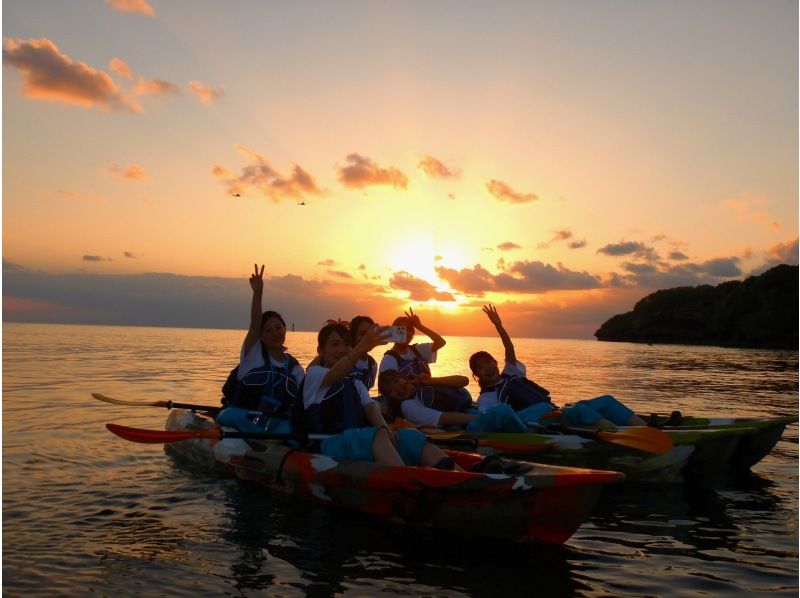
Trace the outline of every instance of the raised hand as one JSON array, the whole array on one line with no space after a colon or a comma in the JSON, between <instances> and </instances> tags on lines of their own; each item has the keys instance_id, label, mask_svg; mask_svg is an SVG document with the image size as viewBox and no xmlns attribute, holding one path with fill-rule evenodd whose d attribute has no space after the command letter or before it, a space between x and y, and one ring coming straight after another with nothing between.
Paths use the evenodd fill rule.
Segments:
<instances>
[{"instance_id":1,"label":"raised hand","mask_svg":"<svg viewBox=\"0 0 800 598\"><path fill-rule=\"evenodd\" d=\"M502 322L496 308L490 304L491 305L484 305L482 310L487 316L492 323L497 327L502 326Z\"/></svg>"},{"instance_id":2,"label":"raised hand","mask_svg":"<svg viewBox=\"0 0 800 598\"><path fill-rule=\"evenodd\" d=\"M254 273L250 277L249 282L251 287L254 292L263 292L263 275L265 266L263 264L259 272L258 264L254 264Z\"/></svg>"},{"instance_id":3,"label":"raised hand","mask_svg":"<svg viewBox=\"0 0 800 598\"><path fill-rule=\"evenodd\" d=\"M410 319L412 324L415 328L419 330L422 326L421 321L418 315L414 314L413 309L409 308L409 311L403 313Z\"/></svg>"}]
</instances>

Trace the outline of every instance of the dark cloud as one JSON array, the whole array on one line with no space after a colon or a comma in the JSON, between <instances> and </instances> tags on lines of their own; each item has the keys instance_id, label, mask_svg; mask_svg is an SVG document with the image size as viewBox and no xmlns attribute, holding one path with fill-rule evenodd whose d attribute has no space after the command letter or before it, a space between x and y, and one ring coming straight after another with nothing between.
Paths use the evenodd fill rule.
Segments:
<instances>
[{"instance_id":1,"label":"dark cloud","mask_svg":"<svg viewBox=\"0 0 800 598\"><path fill-rule=\"evenodd\" d=\"M497 248L503 251L509 251L523 248L522 246L512 242L508 241L497 245Z\"/></svg>"},{"instance_id":2,"label":"dark cloud","mask_svg":"<svg viewBox=\"0 0 800 598\"><path fill-rule=\"evenodd\" d=\"M133 253L128 251L124 251L124 257L132 259L136 259L138 257L137 255Z\"/></svg>"},{"instance_id":3,"label":"dark cloud","mask_svg":"<svg viewBox=\"0 0 800 598\"><path fill-rule=\"evenodd\" d=\"M689 262L671 265L661 264L657 266L649 263L624 263L623 267L629 274L616 276L613 286L639 287L649 289L661 289L686 286L695 286L707 284L715 285L728 279L739 277L744 273L739 267L740 257L717 258L700 263L693 263Z\"/></svg>"},{"instance_id":4,"label":"dark cloud","mask_svg":"<svg viewBox=\"0 0 800 598\"><path fill-rule=\"evenodd\" d=\"M552 243L569 240L573 237L573 233L570 231L565 229L563 230L559 230L553 231L553 235L549 241L537 244L537 248L542 249L549 248ZM581 247L585 245L585 241L582 241L583 245L578 245L578 247L571 247L577 243L574 242L569 244L571 248L576 248Z\"/></svg>"},{"instance_id":5,"label":"dark cloud","mask_svg":"<svg viewBox=\"0 0 800 598\"><path fill-rule=\"evenodd\" d=\"M85 107L95 107L105 110L123 110L137 112L141 110L140 106L123 92L106 72L95 69L83 62L75 62L68 56L60 51L57 45L49 39L14 40L5 37L3 52L3 64L16 68L21 72L23 81L23 96L31 98L78 105Z\"/></svg>"},{"instance_id":6,"label":"dark cloud","mask_svg":"<svg viewBox=\"0 0 800 598\"><path fill-rule=\"evenodd\" d=\"M587 242L585 239L578 241L573 241L568 244L568 248L571 249L579 249L585 247L587 244Z\"/></svg>"},{"instance_id":7,"label":"dark cloud","mask_svg":"<svg viewBox=\"0 0 800 598\"><path fill-rule=\"evenodd\" d=\"M329 259L322 260L318 262L317 261L317 265L324 266L332 266L336 265L336 263L333 259L327 258Z\"/></svg>"},{"instance_id":8,"label":"dark cloud","mask_svg":"<svg viewBox=\"0 0 800 598\"><path fill-rule=\"evenodd\" d=\"M688 260L690 257L680 251L676 250L670 252L667 259L674 261L681 261Z\"/></svg>"},{"instance_id":9,"label":"dark cloud","mask_svg":"<svg viewBox=\"0 0 800 598\"><path fill-rule=\"evenodd\" d=\"M538 196L533 193L522 193L514 191L507 183L493 179L486 184L487 191L498 200L513 203L525 203L538 200Z\"/></svg>"},{"instance_id":10,"label":"dark cloud","mask_svg":"<svg viewBox=\"0 0 800 598\"><path fill-rule=\"evenodd\" d=\"M112 258L95 255L83 255L82 258L83 261L94 262L109 261L113 261Z\"/></svg>"},{"instance_id":11,"label":"dark cloud","mask_svg":"<svg viewBox=\"0 0 800 598\"><path fill-rule=\"evenodd\" d=\"M347 165L338 169L338 176L341 183L346 187L359 189L370 186L383 185L389 185L397 189L408 189L408 177L396 167L381 167L367 157L362 156L356 153L351 153L346 158Z\"/></svg>"},{"instance_id":12,"label":"dark cloud","mask_svg":"<svg viewBox=\"0 0 800 598\"><path fill-rule=\"evenodd\" d=\"M254 152L240 145L236 148L247 157L249 163L244 167L239 175L235 176L222 165L214 165L211 171L213 175L225 184L229 195L242 194L252 187L276 202L286 199L299 199L309 196L322 196L325 192L317 186L316 179L298 165L294 165L291 176L287 177L277 172L269 163L265 157Z\"/></svg>"},{"instance_id":13,"label":"dark cloud","mask_svg":"<svg viewBox=\"0 0 800 598\"><path fill-rule=\"evenodd\" d=\"M559 263L557 267L537 261L517 261L510 264L502 264L504 271L498 274L493 274L478 264L470 269L457 270L443 267L436 268L437 274L453 288L463 293L480 296L487 292L542 293L558 290L577 290L598 288L602 285L599 278L584 272L571 271Z\"/></svg>"},{"instance_id":14,"label":"dark cloud","mask_svg":"<svg viewBox=\"0 0 800 598\"><path fill-rule=\"evenodd\" d=\"M611 256L624 256L631 255L638 258L650 261L659 259L658 255L653 248L640 242L622 242L614 244L609 244L597 250L596 252Z\"/></svg>"},{"instance_id":15,"label":"dark cloud","mask_svg":"<svg viewBox=\"0 0 800 598\"><path fill-rule=\"evenodd\" d=\"M454 301L455 299L451 293L437 291L435 287L426 281L422 279L415 277L407 272L403 271L394 274L390 280L390 287L396 289L409 292L409 299L413 301L418 301L423 302L432 299L440 301Z\"/></svg>"},{"instance_id":16,"label":"dark cloud","mask_svg":"<svg viewBox=\"0 0 800 598\"><path fill-rule=\"evenodd\" d=\"M104 324L247 329L251 292L246 276L231 278L188 276L164 273L151 273L128 275L109 275L85 273L55 274L29 270L4 263L3 283L4 321L59 322L85 324ZM379 321L387 321L403 309L403 301L385 294L385 288L376 284L330 281L311 281L295 275L265 277L264 309L273 309L281 313L289 325L294 322L299 330L316 330L332 314L339 314L346 319L358 313L370 314ZM52 306L46 310L25 308L36 304ZM12 298L14 309L6 309L6 302Z\"/></svg>"},{"instance_id":17,"label":"dark cloud","mask_svg":"<svg viewBox=\"0 0 800 598\"><path fill-rule=\"evenodd\" d=\"M444 179L451 179L458 178L460 174L459 170L449 168L436 158L426 154L420 161L417 167L424 172L431 178Z\"/></svg>"}]
</instances>

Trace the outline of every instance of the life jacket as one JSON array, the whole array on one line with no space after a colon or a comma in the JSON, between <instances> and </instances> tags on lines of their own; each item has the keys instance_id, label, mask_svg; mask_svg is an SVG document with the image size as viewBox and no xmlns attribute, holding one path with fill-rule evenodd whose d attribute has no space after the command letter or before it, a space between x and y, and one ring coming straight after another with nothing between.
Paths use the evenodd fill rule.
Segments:
<instances>
[{"instance_id":1,"label":"life jacket","mask_svg":"<svg viewBox=\"0 0 800 598\"><path fill-rule=\"evenodd\" d=\"M463 412L472 405L471 395L466 390L443 385L425 385L418 388L418 398L425 406L445 412ZM398 372L403 375L420 374L430 375L431 371L427 362L414 344L409 346L415 356L409 359L402 358L395 349L386 350L385 355L390 355L395 359L398 365Z\"/></svg>"},{"instance_id":2,"label":"life jacket","mask_svg":"<svg viewBox=\"0 0 800 598\"><path fill-rule=\"evenodd\" d=\"M356 386L357 381L348 376L334 384L328 389L322 402L312 405L303 411L304 425L295 424L295 430L303 427L310 433L337 434L351 428L370 427L361 401L361 397ZM302 395L299 396L294 405L302 402ZM296 408L293 414L297 415Z\"/></svg>"},{"instance_id":3,"label":"life jacket","mask_svg":"<svg viewBox=\"0 0 800 598\"><path fill-rule=\"evenodd\" d=\"M238 380L238 366L232 370L223 386L223 405L238 407L249 410L257 410L268 416L278 416L287 414L295 397L298 396L298 384L291 372L300 364L293 356L286 354L282 366L275 367L266 349L262 342L261 346L265 364L250 370L242 380Z\"/></svg>"},{"instance_id":4,"label":"life jacket","mask_svg":"<svg viewBox=\"0 0 800 598\"><path fill-rule=\"evenodd\" d=\"M494 385L484 388L483 391L487 391L496 390L498 403L503 404L508 404L515 412L520 411L532 405L544 402L550 402L549 394L548 390L531 381L523 376L513 376L503 375L501 381Z\"/></svg>"},{"instance_id":5,"label":"life jacket","mask_svg":"<svg viewBox=\"0 0 800 598\"><path fill-rule=\"evenodd\" d=\"M377 370L377 363L375 359L369 355L366 355L367 363L366 369L355 366L348 375L355 380L361 381L368 390L373 387L375 383L375 373Z\"/></svg>"}]
</instances>

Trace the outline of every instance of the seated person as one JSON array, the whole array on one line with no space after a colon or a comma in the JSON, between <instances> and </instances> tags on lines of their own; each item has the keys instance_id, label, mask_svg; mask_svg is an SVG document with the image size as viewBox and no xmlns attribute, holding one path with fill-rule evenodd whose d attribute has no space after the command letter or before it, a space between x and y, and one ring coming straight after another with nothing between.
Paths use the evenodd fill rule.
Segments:
<instances>
[{"instance_id":1,"label":"seated person","mask_svg":"<svg viewBox=\"0 0 800 598\"><path fill-rule=\"evenodd\" d=\"M410 308L405 317L399 317L394 320L392 326L404 326L406 330L406 339L402 342L396 342L392 348L386 351L381 361L379 371L395 370L401 374L410 377L417 375L431 375L429 364L436 362L438 350L447 343L440 335L423 325L419 317ZM460 387L455 387L442 384L437 386L438 394L450 396L453 402L452 411L463 411L471 407L472 399L468 392ZM415 329L419 330L428 336L433 342L410 344L413 339Z\"/></svg>"},{"instance_id":2,"label":"seated person","mask_svg":"<svg viewBox=\"0 0 800 598\"><path fill-rule=\"evenodd\" d=\"M378 387L382 396L386 398L385 405L388 418L392 421L401 416L415 426L446 427L465 427L468 432L527 432L528 428L508 405L499 405L483 413L465 413L448 410L444 404L450 397L445 396L437 403L435 399L432 404L427 404L423 397L424 390L443 386L462 388L468 384L468 379L464 376L452 376L433 378L424 374L418 374L412 379L394 370L385 370L379 374Z\"/></svg>"},{"instance_id":3,"label":"seated person","mask_svg":"<svg viewBox=\"0 0 800 598\"><path fill-rule=\"evenodd\" d=\"M368 390L372 388L376 382L377 376L378 365L375 359L367 353L361 356L354 365L350 375L354 375L358 377ZM371 327L375 326L373 319L368 316L362 316L360 315L353 318L350 322L349 330L353 347L357 346L360 341Z\"/></svg>"},{"instance_id":4,"label":"seated person","mask_svg":"<svg viewBox=\"0 0 800 598\"><path fill-rule=\"evenodd\" d=\"M262 311L263 280L264 266L259 269L256 264L254 273L250 278L250 285L253 291L250 314L250 325L241 349L239 365L232 371L223 387L223 404L227 406L217 416L216 423L247 432L267 431L284 433L290 431L288 415L292 402L297 395L299 384L303 381L304 371L296 359L287 352L284 343L286 339L286 325L281 315L274 311Z\"/></svg>"},{"instance_id":5,"label":"seated person","mask_svg":"<svg viewBox=\"0 0 800 598\"><path fill-rule=\"evenodd\" d=\"M478 401L478 408L482 413L499 405L509 405L525 423L536 423L543 419L612 430L618 425L645 425L644 421L631 410L610 395L605 395L566 406L559 411L551 401L547 390L527 378L525 365L517 360L513 344L503 325L496 308L491 306L483 306L483 311L494 325L503 343L505 351L505 365L501 373L497 362L488 352L480 351L470 357L469 366L481 389Z\"/></svg>"},{"instance_id":6,"label":"seated person","mask_svg":"<svg viewBox=\"0 0 800 598\"><path fill-rule=\"evenodd\" d=\"M374 461L394 466L411 465L426 465L444 469L454 469L454 461L417 430L409 429L396 432L389 429L376 402L371 399L364 384L349 375L358 359L376 346L385 342L382 328L374 327L367 331L356 346L352 348L349 330L340 324L327 324L318 333L318 348L319 364L309 366L302 390L302 400L305 421L310 432L333 435L321 442L321 452L337 460L353 460Z\"/></svg>"}]
</instances>

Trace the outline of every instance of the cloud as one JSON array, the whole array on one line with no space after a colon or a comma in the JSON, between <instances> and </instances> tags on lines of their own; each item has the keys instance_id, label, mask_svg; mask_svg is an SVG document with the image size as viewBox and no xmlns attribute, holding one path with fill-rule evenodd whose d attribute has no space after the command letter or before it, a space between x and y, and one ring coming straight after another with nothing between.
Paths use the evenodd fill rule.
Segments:
<instances>
[{"instance_id":1,"label":"cloud","mask_svg":"<svg viewBox=\"0 0 800 598\"><path fill-rule=\"evenodd\" d=\"M766 198L747 193L738 197L725 200L721 202L722 206L733 211L738 220L746 222L752 222L771 230L780 230L782 226L767 213L759 208L767 204Z\"/></svg>"},{"instance_id":2,"label":"cloud","mask_svg":"<svg viewBox=\"0 0 800 598\"><path fill-rule=\"evenodd\" d=\"M540 243L537 246L538 249L545 249L550 247L553 243L568 240L573 237L573 233L568 230L565 229L561 230L556 230L550 240L546 242ZM569 243L568 246L571 249L576 249L584 247L586 244L586 240L574 241Z\"/></svg>"},{"instance_id":3,"label":"cloud","mask_svg":"<svg viewBox=\"0 0 800 598\"><path fill-rule=\"evenodd\" d=\"M370 159L355 153L351 153L345 158L349 165L339 168L338 175L340 182L346 187L360 189L368 186L389 185L397 189L408 189L408 179L406 175L396 168L391 166L386 168L381 167Z\"/></svg>"},{"instance_id":4,"label":"cloud","mask_svg":"<svg viewBox=\"0 0 800 598\"><path fill-rule=\"evenodd\" d=\"M5 37L3 53L3 63L16 68L21 72L23 83L23 95L29 98L77 105L87 108L95 107L105 110L122 110L134 112L140 112L142 108L118 87L107 73L95 69L83 62L75 62L68 56L62 53L54 42L48 39L13 40Z\"/></svg>"},{"instance_id":5,"label":"cloud","mask_svg":"<svg viewBox=\"0 0 800 598\"><path fill-rule=\"evenodd\" d=\"M73 200L88 201L97 203L101 203L104 201L102 197L96 195L90 194L84 194L80 192L64 189L58 189L54 192L61 197Z\"/></svg>"},{"instance_id":6,"label":"cloud","mask_svg":"<svg viewBox=\"0 0 800 598\"><path fill-rule=\"evenodd\" d=\"M23 266L13 262L11 262L5 259L2 259L2 272L21 272L28 270Z\"/></svg>"},{"instance_id":7,"label":"cloud","mask_svg":"<svg viewBox=\"0 0 800 598\"><path fill-rule=\"evenodd\" d=\"M449 168L436 158L426 154L420 161L416 167L426 173L429 177L437 179L454 179L460 177L460 170Z\"/></svg>"},{"instance_id":8,"label":"cloud","mask_svg":"<svg viewBox=\"0 0 800 598\"><path fill-rule=\"evenodd\" d=\"M107 5L121 12L132 13L147 16L155 16L155 10L149 3L147 0L105 0Z\"/></svg>"},{"instance_id":9,"label":"cloud","mask_svg":"<svg viewBox=\"0 0 800 598\"><path fill-rule=\"evenodd\" d=\"M225 92L222 86L213 87L202 82L193 80L189 82L188 87L189 91L197 96L203 104L207 105L225 96Z\"/></svg>"},{"instance_id":10,"label":"cloud","mask_svg":"<svg viewBox=\"0 0 800 598\"><path fill-rule=\"evenodd\" d=\"M131 164L124 168L113 162L108 169L112 174L131 181L141 181L145 179L149 176L146 170L141 165Z\"/></svg>"},{"instance_id":11,"label":"cloud","mask_svg":"<svg viewBox=\"0 0 800 598\"><path fill-rule=\"evenodd\" d=\"M497 248L503 251L509 251L523 248L522 246L512 242L508 241L497 245Z\"/></svg>"},{"instance_id":12,"label":"cloud","mask_svg":"<svg viewBox=\"0 0 800 598\"><path fill-rule=\"evenodd\" d=\"M538 200L538 196L532 193L525 194L514 191L508 184L498 180L492 179L486 185L488 192L498 200L513 203L525 203Z\"/></svg>"},{"instance_id":13,"label":"cloud","mask_svg":"<svg viewBox=\"0 0 800 598\"><path fill-rule=\"evenodd\" d=\"M240 144L237 149L248 158L248 163L238 176L234 176L228 169L220 165L214 165L211 170L212 174L226 185L228 193L232 194L243 193L250 187L260 191L267 197L276 202L286 199L299 199L309 196L320 196L324 194L323 190L319 188L314 177L298 165L294 164L291 176L287 177L277 172L269 163L265 157L253 152Z\"/></svg>"},{"instance_id":14,"label":"cloud","mask_svg":"<svg viewBox=\"0 0 800 598\"><path fill-rule=\"evenodd\" d=\"M188 276L165 273L150 273L123 275L87 273L56 274L19 268L3 270L3 293L4 321L59 322L85 324L104 324L242 329L246 324L251 293L246 276L235 278ZM402 313L404 302L392 295L387 295L385 287L376 284L333 281L311 281L295 275L265 277L264 294L268 299L264 309L273 309L282 314L289 326L294 322L299 330L318 330L323 322L331 316L348 319L359 313L369 314L378 321L390 321L398 313ZM311 359L313 355L301 356L296 354L298 358ZM38 309L46 304L49 309Z\"/></svg>"},{"instance_id":15,"label":"cloud","mask_svg":"<svg viewBox=\"0 0 800 598\"><path fill-rule=\"evenodd\" d=\"M688 260L690 257L680 251L675 250L668 253L668 259L675 261L679 261Z\"/></svg>"},{"instance_id":16,"label":"cloud","mask_svg":"<svg viewBox=\"0 0 800 598\"><path fill-rule=\"evenodd\" d=\"M785 263L794 265L798 263L798 237L796 237L792 240L780 243L774 245L768 249L768 254L771 259L781 263Z\"/></svg>"},{"instance_id":17,"label":"cloud","mask_svg":"<svg viewBox=\"0 0 800 598\"><path fill-rule=\"evenodd\" d=\"M133 75L131 70L128 64L124 61L120 59L116 58L112 58L109 62L109 69L114 72L128 79L132 79Z\"/></svg>"},{"instance_id":18,"label":"cloud","mask_svg":"<svg viewBox=\"0 0 800 598\"><path fill-rule=\"evenodd\" d=\"M503 263L499 265L504 271L494 275L477 263L473 268L457 270L438 266L436 271L440 278L446 281L454 289L467 294L482 296L485 292L543 293L558 290L580 290L598 288L602 285L599 277L583 272L569 270L559 263L557 267L537 261L517 261L510 264Z\"/></svg>"},{"instance_id":19,"label":"cloud","mask_svg":"<svg viewBox=\"0 0 800 598\"><path fill-rule=\"evenodd\" d=\"M364 264L360 264L357 269L360 271L366 270L366 265Z\"/></svg>"},{"instance_id":20,"label":"cloud","mask_svg":"<svg viewBox=\"0 0 800 598\"><path fill-rule=\"evenodd\" d=\"M629 274L618 275L614 274L607 282L607 286L628 287L637 287L651 289L659 289L710 284L715 285L728 279L740 277L743 273L739 265L741 258L736 256L711 259L700 263L689 262L671 265L646 263L624 263L623 267Z\"/></svg>"},{"instance_id":21,"label":"cloud","mask_svg":"<svg viewBox=\"0 0 800 598\"><path fill-rule=\"evenodd\" d=\"M403 270L394 274L391 278L389 283L392 288L409 292L409 300L423 302L433 299L440 301L456 301L451 293L437 291L435 287L426 281L416 277Z\"/></svg>"},{"instance_id":22,"label":"cloud","mask_svg":"<svg viewBox=\"0 0 800 598\"><path fill-rule=\"evenodd\" d=\"M113 261L112 258L95 255L83 255L82 258L83 261L92 262Z\"/></svg>"},{"instance_id":23,"label":"cloud","mask_svg":"<svg viewBox=\"0 0 800 598\"><path fill-rule=\"evenodd\" d=\"M653 248L640 242L622 242L614 244L609 244L597 250L597 253L601 253L610 256L623 256L632 255L638 258L652 261L660 259L658 255Z\"/></svg>"},{"instance_id":24,"label":"cloud","mask_svg":"<svg viewBox=\"0 0 800 598\"><path fill-rule=\"evenodd\" d=\"M347 279L351 279L354 277L348 273L343 271L327 270L328 274L335 277L340 278Z\"/></svg>"},{"instance_id":25,"label":"cloud","mask_svg":"<svg viewBox=\"0 0 800 598\"><path fill-rule=\"evenodd\" d=\"M134 90L134 94L139 95L162 95L160 96L176 95L180 95L180 89L178 85L168 81L156 79L148 80L140 77L138 82Z\"/></svg>"},{"instance_id":26,"label":"cloud","mask_svg":"<svg viewBox=\"0 0 800 598\"><path fill-rule=\"evenodd\" d=\"M137 255L133 253L128 251L124 251L124 257L132 259L136 259L138 257Z\"/></svg>"},{"instance_id":27,"label":"cloud","mask_svg":"<svg viewBox=\"0 0 800 598\"><path fill-rule=\"evenodd\" d=\"M336 265L336 262L332 259L327 259L317 262L317 265L324 266L332 266Z\"/></svg>"}]
</instances>

